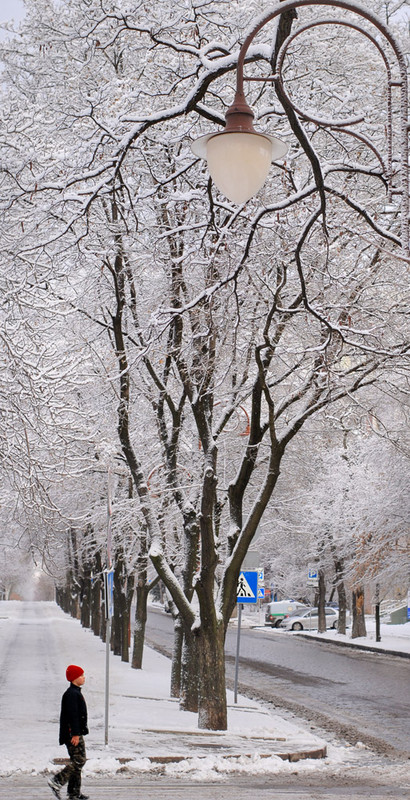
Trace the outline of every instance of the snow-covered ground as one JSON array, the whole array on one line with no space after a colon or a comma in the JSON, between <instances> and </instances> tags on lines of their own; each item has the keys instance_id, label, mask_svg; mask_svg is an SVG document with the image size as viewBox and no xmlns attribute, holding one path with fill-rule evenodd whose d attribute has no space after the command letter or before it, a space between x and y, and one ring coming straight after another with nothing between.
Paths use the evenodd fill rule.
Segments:
<instances>
[{"instance_id":1,"label":"snow-covered ground","mask_svg":"<svg viewBox=\"0 0 410 800\"><path fill-rule=\"evenodd\" d=\"M345 635L338 634L336 630L329 630L324 634L319 634L316 632L305 632L306 635L341 643L347 644L350 646L359 646L389 652L405 653L410 655L410 622L400 625L392 625L385 623L381 623L381 642L376 642L376 627L374 619L368 617L366 621L367 636L357 638L353 640L349 632ZM298 635L294 633L291 635Z\"/></svg>"},{"instance_id":2,"label":"snow-covered ground","mask_svg":"<svg viewBox=\"0 0 410 800\"><path fill-rule=\"evenodd\" d=\"M86 671L86 683L83 691L89 708L90 734L87 738L88 760L83 775L113 774L125 768L119 757L128 759L126 769L135 773L163 771L172 776L191 774L193 779L202 780L220 778L232 772L244 772L248 774L269 774L295 772L296 765L269 754L322 745L323 741L313 734L309 726L293 718L289 721L242 697L234 705L232 694L228 692L229 714L229 731L216 733L197 731L197 715L179 711L177 700L169 698L170 661L146 647L142 671L137 671L110 654L110 687L109 744L104 744L105 645L89 631L82 628L79 622L66 615L53 603L34 603L0 602L0 705L2 722L0 732L0 777L24 772L35 774L57 771L52 759L66 756L65 749L57 745L60 698L66 687L65 670L68 663L80 664ZM328 757L320 760L310 759L298 762L296 771L330 770L334 771L359 768L366 750L361 746L347 747L328 742ZM186 755L183 761L158 766L150 756ZM406 624L398 636L407 649L410 626ZM394 765L395 780L405 775L408 765ZM371 767L383 773L387 764L377 764ZM388 648L388 634L382 643Z\"/></svg>"}]
</instances>

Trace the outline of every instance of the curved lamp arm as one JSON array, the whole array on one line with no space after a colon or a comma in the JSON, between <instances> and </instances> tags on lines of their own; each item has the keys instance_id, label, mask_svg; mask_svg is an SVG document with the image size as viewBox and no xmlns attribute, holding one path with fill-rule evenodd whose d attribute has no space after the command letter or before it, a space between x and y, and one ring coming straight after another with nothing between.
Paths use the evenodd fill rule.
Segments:
<instances>
[{"instance_id":1,"label":"curved lamp arm","mask_svg":"<svg viewBox=\"0 0 410 800\"><path fill-rule=\"evenodd\" d=\"M400 46L387 26L374 14L362 5L351 0L283 0L270 9L255 25L246 38L239 52L236 77L236 91L233 103L226 113L226 125L223 131L208 134L193 142L191 146L194 153L207 160L211 176L218 187L233 202L242 203L249 199L261 188L266 179L271 162L284 156L288 148L286 144L276 137L257 132L253 125L254 114L247 102L244 93L244 65L247 52L254 38L266 24L287 11L310 6L324 6L340 8L355 13L368 21L380 32L391 47L396 57L400 72L401 106L401 139L400 144L401 206L402 244L408 253L409 247L409 208L408 123L407 119L408 101L408 87L406 61ZM329 23L338 23L337 19L329 18ZM383 53L378 43L378 50Z\"/></svg>"}]
</instances>

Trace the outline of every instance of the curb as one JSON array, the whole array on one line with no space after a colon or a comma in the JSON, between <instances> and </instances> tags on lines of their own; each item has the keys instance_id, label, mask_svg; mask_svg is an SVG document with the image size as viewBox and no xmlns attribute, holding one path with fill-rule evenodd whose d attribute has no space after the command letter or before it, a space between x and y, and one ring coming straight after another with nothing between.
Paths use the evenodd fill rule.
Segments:
<instances>
[{"instance_id":1,"label":"curb","mask_svg":"<svg viewBox=\"0 0 410 800\"><path fill-rule=\"evenodd\" d=\"M390 655L410 659L410 653L400 651L383 649L375 647L371 645L351 644L348 642L337 640L315 637L310 636L302 633L297 633L300 637L313 642L318 642L321 644L329 644L348 648L352 650L370 651L379 655Z\"/></svg>"},{"instance_id":2,"label":"curb","mask_svg":"<svg viewBox=\"0 0 410 800\"><path fill-rule=\"evenodd\" d=\"M279 753L258 753L258 758L265 759L272 757L277 757L284 761L295 763L301 760L310 759L324 759L327 755L327 745L313 750L302 750L297 752ZM188 760L192 758L204 759L208 756L195 754L190 756L184 755L154 756L140 756L140 758L145 758L151 762L160 764L177 763ZM255 754L249 753L241 753L239 754L221 754L221 758L228 759L253 758ZM68 758L54 758L52 763L59 766L64 766L71 762ZM134 760L132 757L120 757L116 759L121 765L125 766Z\"/></svg>"},{"instance_id":3,"label":"curb","mask_svg":"<svg viewBox=\"0 0 410 800\"><path fill-rule=\"evenodd\" d=\"M385 654L410 659L410 652L407 652L394 650L378 648L371 645L353 644L348 641L344 641L322 638L319 636L311 636L301 632L297 632L298 636L310 641L335 645L341 647L346 647L352 649L374 652L381 655ZM261 630L266 629L267 626L257 625L252 625L251 628Z\"/></svg>"}]
</instances>

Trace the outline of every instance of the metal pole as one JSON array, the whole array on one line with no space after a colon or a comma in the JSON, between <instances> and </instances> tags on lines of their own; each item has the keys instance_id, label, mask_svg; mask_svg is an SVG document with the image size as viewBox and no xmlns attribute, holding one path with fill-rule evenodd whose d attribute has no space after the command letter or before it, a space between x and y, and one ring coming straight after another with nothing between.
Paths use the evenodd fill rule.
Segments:
<instances>
[{"instance_id":1,"label":"metal pole","mask_svg":"<svg viewBox=\"0 0 410 800\"><path fill-rule=\"evenodd\" d=\"M238 605L238 618L237 641L236 653L235 664L235 668L234 691L234 702L236 705L237 701L238 675L239 665L240 638L241 627L242 605L240 602Z\"/></svg>"},{"instance_id":2,"label":"metal pole","mask_svg":"<svg viewBox=\"0 0 410 800\"><path fill-rule=\"evenodd\" d=\"M111 466L108 467L107 486L107 569L111 569L112 565L112 527L111 523L112 519L112 498L111 481L112 475Z\"/></svg>"},{"instance_id":3,"label":"metal pole","mask_svg":"<svg viewBox=\"0 0 410 800\"><path fill-rule=\"evenodd\" d=\"M105 745L108 745L108 733L109 711L109 662L110 650L111 628L111 619L108 617L106 621L106 653L105 676L105 735L104 737Z\"/></svg>"},{"instance_id":4,"label":"metal pole","mask_svg":"<svg viewBox=\"0 0 410 800\"><path fill-rule=\"evenodd\" d=\"M376 633L376 642L381 642L380 621L380 591L379 582L376 585L376 596L375 611Z\"/></svg>"},{"instance_id":5,"label":"metal pole","mask_svg":"<svg viewBox=\"0 0 410 800\"><path fill-rule=\"evenodd\" d=\"M109 594L111 590L111 585L108 579L108 572L112 567L112 538L111 523L112 513L111 490L111 468L110 465L108 469L107 492L107 571L105 585L105 599L106 621L106 653L105 676L105 745L108 745L109 700L109 663L110 651L111 629L111 611L110 607L111 601Z\"/></svg>"}]
</instances>

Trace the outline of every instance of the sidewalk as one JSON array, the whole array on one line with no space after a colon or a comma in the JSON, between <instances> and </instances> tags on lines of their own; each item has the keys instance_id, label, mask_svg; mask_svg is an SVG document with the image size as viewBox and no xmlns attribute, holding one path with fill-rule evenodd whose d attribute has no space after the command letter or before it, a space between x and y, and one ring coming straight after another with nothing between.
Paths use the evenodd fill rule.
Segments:
<instances>
[{"instance_id":1,"label":"sidewalk","mask_svg":"<svg viewBox=\"0 0 410 800\"><path fill-rule=\"evenodd\" d=\"M145 648L143 670L135 671L115 657L110 658L110 684L109 747L94 743L96 736L89 738L87 772L98 771L101 762L107 767L109 759L115 759L119 768L124 765L129 769L149 769L149 765L177 763L188 758L230 757L267 758L275 757L292 762L308 758L325 758L327 745L307 729L294 725L271 713L253 701L239 695L237 705L233 701L233 693L228 690L228 730L216 732L199 730L196 714L179 710L179 701L169 697L170 675L170 660L150 648ZM99 738L102 738L103 719L97 725ZM84 691L88 700L91 690L89 685Z\"/></svg>"},{"instance_id":2,"label":"sidewalk","mask_svg":"<svg viewBox=\"0 0 410 800\"><path fill-rule=\"evenodd\" d=\"M327 744L310 732L308 723L290 723L247 698L239 696L237 704L233 703L233 693L228 691L228 731L215 732L199 730L197 714L180 711L178 700L169 697L171 664L169 659L155 651L145 647L143 670L135 670L110 653L109 660L109 699L108 744L105 746L105 644L77 621L66 615L53 603L28 603L0 602L0 661L3 652L3 683L0 687L0 704L7 734L2 736L0 751L0 776L6 777L18 774L46 774L56 771L56 766L66 755L66 749L57 745L60 696L67 686L65 670L68 663L80 664L86 672L84 692L89 711L90 733L86 740L88 760L85 769L86 775L116 774L122 771L147 773L158 771L161 764L197 759L211 770L221 759L270 759L270 770L280 771L286 763L308 758L325 758Z\"/></svg>"}]
</instances>

